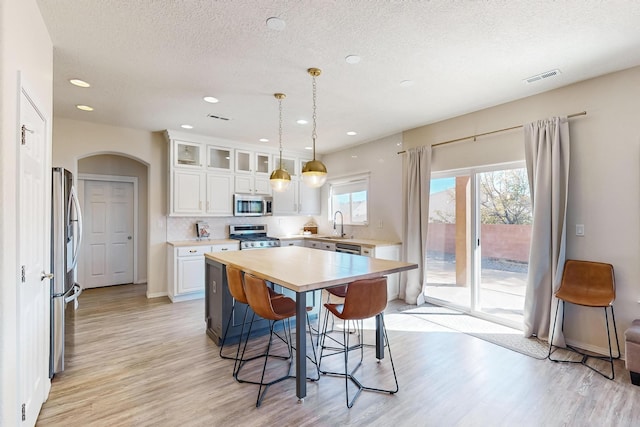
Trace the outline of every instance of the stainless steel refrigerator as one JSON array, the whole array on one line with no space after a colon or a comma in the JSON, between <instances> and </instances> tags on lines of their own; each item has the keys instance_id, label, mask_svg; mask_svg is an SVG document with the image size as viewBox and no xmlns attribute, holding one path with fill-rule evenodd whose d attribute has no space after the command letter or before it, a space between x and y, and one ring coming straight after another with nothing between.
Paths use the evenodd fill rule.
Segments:
<instances>
[{"instance_id":1,"label":"stainless steel refrigerator","mask_svg":"<svg viewBox=\"0 0 640 427\"><path fill-rule=\"evenodd\" d=\"M77 308L77 299L82 291L81 286L75 282L75 269L77 265L82 234L82 216L72 173L64 168L52 168L52 202L51 271L53 275L51 282L51 311L50 352L50 378L64 369L65 321L65 311L71 303Z\"/></svg>"}]
</instances>

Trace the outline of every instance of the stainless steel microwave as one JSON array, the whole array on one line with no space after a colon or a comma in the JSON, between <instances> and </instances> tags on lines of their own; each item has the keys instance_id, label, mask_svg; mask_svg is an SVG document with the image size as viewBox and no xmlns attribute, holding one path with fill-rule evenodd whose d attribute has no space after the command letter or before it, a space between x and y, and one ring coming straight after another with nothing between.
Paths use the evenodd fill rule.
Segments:
<instances>
[{"instance_id":1,"label":"stainless steel microwave","mask_svg":"<svg viewBox=\"0 0 640 427\"><path fill-rule=\"evenodd\" d=\"M272 197L270 196L253 195L243 194L234 194L234 216L263 216L272 215Z\"/></svg>"}]
</instances>

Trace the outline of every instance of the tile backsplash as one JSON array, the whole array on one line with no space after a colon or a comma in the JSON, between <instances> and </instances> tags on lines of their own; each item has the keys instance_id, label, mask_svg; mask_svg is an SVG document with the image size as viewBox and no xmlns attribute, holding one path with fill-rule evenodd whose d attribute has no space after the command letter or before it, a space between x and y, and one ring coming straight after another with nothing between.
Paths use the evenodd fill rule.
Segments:
<instances>
[{"instance_id":1,"label":"tile backsplash","mask_svg":"<svg viewBox=\"0 0 640 427\"><path fill-rule=\"evenodd\" d=\"M281 236L297 234L308 222L312 221L318 223L317 218L304 216L267 216L263 217L167 217L167 241L196 240L196 232L195 223L198 221L204 221L208 223L210 227L210 239L223 239L228 238L228 229L230 224L266 224L269 236Z\"/></svg>"}]
</instances>

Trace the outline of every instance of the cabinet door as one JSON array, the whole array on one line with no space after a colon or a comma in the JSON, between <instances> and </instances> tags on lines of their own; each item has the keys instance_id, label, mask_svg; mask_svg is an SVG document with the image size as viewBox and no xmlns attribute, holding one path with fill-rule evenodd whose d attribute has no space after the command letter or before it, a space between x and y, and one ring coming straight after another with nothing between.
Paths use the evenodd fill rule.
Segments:
<instances>
[{"instance_id":1,"label":"cabinet door","mask_svg":"<svg viewBox=\"0 0 640 427\"><path fill-rule=\"evenodd\" d=\"M307 186L301 181L299 184L299 213L305 215L320 215L321 211L321 203L320 188L311 188Z\"/></svg>"},{"instance_id":2,"label":"cabinet door","mask_svg":"<svg viewBox=\"0 0 640 427\"><path fill-rule=\"evenodd\" d=\"M264 153L254 153L254 174L264 176L269 176L271 172L271 155Z\"/></svg>"},{"instance_id":3,"label":"cabinet door","mask_svg":"<svg viewBox=\"0 0 640 427\"><path fill-rule=\"evenodd\" d=\"M233 216L233 176L230 174L207 174L207 195L206 212L208 215L223 216Z\"/></svg>"},{"instance_id":4,"label":"cabinet door","mask_svg":"<svg viewBox=\"0 0 640 427\"><path fill-rule=\"evenodd\" d=\"M203 148L201 144L179 141L173 141L173 150L174 166L181 167L201 168L203 165Z\"/></svg>"},{"instance_id":5,"label":"cabinet door","mask_svg":"<svg viewBox=\"0 0 640 427\"><path fill-rule=\"evenodd\" d=\"M177 272L178 276L177 293L180 294L200 291L204 290L205 261L203 256L194 256L192 257L179 257L178 260Z\"/></svg>"},{"instance_id":6,"label":"cabinet door","mask_svg":"<svg viewBox=\"0 0 640 427\"><path fill-rule=\"evenodd\" d=\"M171 196L173 200L171 213L180 214L201 214L204 212L203 201L205 198L205 174L201 172L193 171L175 170L173 180L173 190Z\"/></svg>"},{"instance_id":7,"label":"cabinet door","mask_svg":"<svg viewBox=\"0 0 640 427\"><path fill-rule=\"evenodd\" d=\"M273 202L272 209L273 215L297 215L297 189L299 182L293 180L285 192L273 192Z\"/></svg>"},{"instance_id":8,"label":"cabinet door","mask_svg":"<svg viewBox=\"0 0 640 427\"><path fill-rule=\"evenodd\" d=\"M248 151L240 150L235 150L235 173L242 173L249 174L253 173L252 152Z\"/></svg>"},{"instance_id":9,"label":"cabinet door","mask_svg":"<svg viewBox=\"0 0 640 427\"><path fill-rule=\"evenodd\" d=\"M306 240L305 243L305 247L319 249L321 249L321 243L318 241L310 240Z\"/></svg>"},{"instance_id":10,"label":"cabinet door","mask_svg":"<svg viewBox=\"0 0 640 427\"><path fill-rule=\"evenodd\" d=\"M269 177L261 178L257 176L255 177L254 178L254 193L256 194L267 195L271 195L272 191L270 183L270 182L268 178Z\"/></svg>"},{"instance_id":11,"label":"cabinet door","mask_svg":"<svg viewBox=\"0 0 640 427\"><path fill-rule=\"evenodd\" d=\"M297 160L292 158L282 157L282 168L287 171L290 175L292 179L296 179L298 176L297 167L296 169ZM273 170L280 168L280 159L279 154L273 156Z\"/></svg>"},{"instance_id":12,"label":"cabinet door","mask_svg":"<svg viewBox=\"0 0 640 427\"><path fill-rule=\"evenodd\" d=\"M224 172L231 172L233 169L233 151L230 149L222 147L211 146L207 146L207 169L212 170Z\"/></svg>"},{"instance_id":13,"label":"cabinet door","mask_svg":"<svg viewBox=\"0 0 640 427\"><path fill-rule=\"evenodd\" d=\"M252 194L254 193L253 188L253 177L246 175L235 175L235 184L234 188L236 193Z\"/></svg>"}]
</instances>

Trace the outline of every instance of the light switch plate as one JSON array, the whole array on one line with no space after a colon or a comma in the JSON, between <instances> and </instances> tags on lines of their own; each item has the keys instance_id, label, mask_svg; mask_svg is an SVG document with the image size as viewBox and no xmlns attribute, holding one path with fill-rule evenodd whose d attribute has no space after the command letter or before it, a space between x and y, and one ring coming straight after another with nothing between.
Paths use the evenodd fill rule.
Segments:
<instances>
[{"instance_id":1,"label":"light switch plate","mask_svg":"<svg viewBox=\"0 0 640 427\"><path fill-rule=\"evenodd\" d=\"M584 228L584 224L576 224L576 236L584 236L585 231Z\"/></svg>"}]
</instances>

